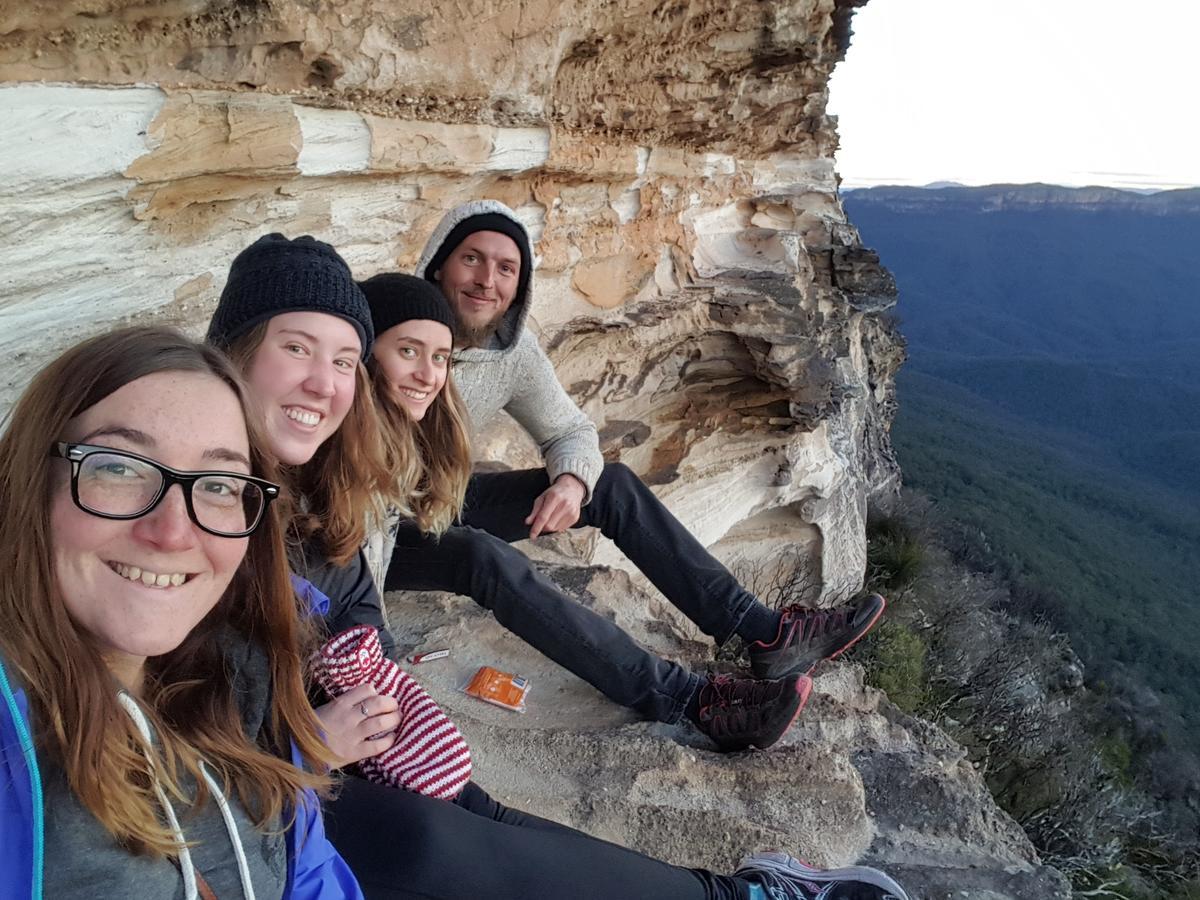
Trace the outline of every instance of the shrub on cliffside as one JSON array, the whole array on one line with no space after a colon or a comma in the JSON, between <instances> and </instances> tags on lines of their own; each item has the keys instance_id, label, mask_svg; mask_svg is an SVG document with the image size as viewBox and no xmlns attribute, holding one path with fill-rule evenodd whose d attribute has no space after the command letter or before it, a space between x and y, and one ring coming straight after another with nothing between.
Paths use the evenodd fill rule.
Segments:
<instances>
[{"instance_id":1,"label":"shrub on cliffside","mask_svg":"<svg viewBox=\"0 0 1200 900\"><path fill-rule=\"evenodd\" d=\"M929 695L926 668L927 646L910 627L885 620L865 640L861 650L868 683L884 691L892 702L906 713L915 714L923 712L928 703Z\"/></svg>"},{"instance_id":2,"label":"shrub on cliffside","mask_svg":"<svg viewBox=\"0 0 1200 900\"><path fill-rule=\"evenodd\" d=\"M935 514L929 501L907 491L893 518L870 525L873 536L866 577L877 590L911 558L920 558L919 574L892 591L887 619L861 644L857 659L864 664L869 683L886 691L896 706L933 720L963 745L1000 805L1020 823L1046 861L1069 876L1080 896L1147 900L1151 897L1199 900L1200 844L1196 828L1196 762L1170 721L1169 711L1130 669L1111 669L1118 676L1103 691L1085 689L1085 668L1065 635L1055 629L1045 612L1046 590L995 561L987 535Z\"/></svg>"},{"instance_id":3,"label":"shrub on cliffside","mask_svg":"<svg viewBox=\"0 0 1200 900\"><path fill-rule=\"evenodd\" d=\"M867 527L867 563L866 584L872 589L888 595L909 587L915 582L924 568L926 555L924 545L916 531L899 515L870 516Z\"/></svg>"}]
</instances>

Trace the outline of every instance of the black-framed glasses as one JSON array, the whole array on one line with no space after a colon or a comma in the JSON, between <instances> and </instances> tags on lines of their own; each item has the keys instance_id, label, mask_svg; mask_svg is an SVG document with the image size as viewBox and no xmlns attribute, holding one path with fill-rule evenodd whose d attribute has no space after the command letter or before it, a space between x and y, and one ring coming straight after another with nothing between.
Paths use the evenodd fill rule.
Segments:
<instances>
[{"instance_id":1,"label":"black-framed glasses","mask_svg":"<svg viewBox=\"0 0 1200 900\"><path fill-rule=\"evenodd\" d=\"M79 508L98 517L119 520L135 519L152 512L173 484L180 484L189 519L204 531L215 536L235 538L249 535L259 526L270 502L279 496L279 487L269 481L244 474L219 471L185 471L174 469L142 455L91 445L60 442L51 446L50 455L68 460L72 465L71 487L72 499Z\"/></svg>"}]
</instances>

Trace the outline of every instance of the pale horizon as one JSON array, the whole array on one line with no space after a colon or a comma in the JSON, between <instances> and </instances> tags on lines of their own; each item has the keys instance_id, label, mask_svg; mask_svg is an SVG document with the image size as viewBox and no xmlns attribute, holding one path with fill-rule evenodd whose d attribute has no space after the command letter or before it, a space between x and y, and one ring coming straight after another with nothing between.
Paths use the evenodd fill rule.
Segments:
<instances>
[{"instance_id":1,"label":"pale horizon","mask_svg":"<svg viewBox=\"0 0 1200 900\"><path fill-rule=\"evenodd\" d=\"M1041 185L1077 190L1092 188L1104 188L1147 196L1153 194L1175 191L1200 189L1200 185L1189 184L1141 187L1139 186L1092 183L1069 184L1041 179L1034 181L1021 182L1005 181L983 181L971 184L942 179L924 183L916 183L884 178L849 183L844 178L839 189L844 192L881 187L909 187L923 189L932 189L962 187L979 188L1013 186L1018 187L1029 187Z\"/></svg>"},{"instance_id":2,"label":"pale horizon","mask_svg":"<svg viewBox=\"0 0 1200 900\"><path fill-rule=\"evenodd\" d=\"M839 117L840 145L835 166L846 189L885 185L920 186L946 181L967 185L1044 183L1072 187L1103 186L1142 192L1200 187L1200 122L1183 99L1200 89L1200 62L1190 46L1200 29L1200 6L1187 0L1168 0L1143 13L1115 0L873 0L853 15L851 47L831 78L829 112Z\"/></svg>"}]
</instances>

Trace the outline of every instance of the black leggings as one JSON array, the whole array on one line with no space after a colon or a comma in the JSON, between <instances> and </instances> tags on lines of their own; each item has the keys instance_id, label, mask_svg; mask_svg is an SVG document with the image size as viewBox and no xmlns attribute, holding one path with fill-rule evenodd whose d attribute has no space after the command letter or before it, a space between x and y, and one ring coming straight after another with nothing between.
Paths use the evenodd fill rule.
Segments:
<instances>
[{"instance_id":1,"label":"black leggings","mask_svg":"<svg viewBox=\"0 0 1200 900\"><path fill-rule=\"evenodd\" d=\"M485 900L564 898L586 900L749 900L749 884L741 879L670 865L539 817L504 807L471 782L454 803L347 777L334 800L326 804L326 829L331 840L354 872L368 900L403 898Z\"/></svg>"}]
</instances>

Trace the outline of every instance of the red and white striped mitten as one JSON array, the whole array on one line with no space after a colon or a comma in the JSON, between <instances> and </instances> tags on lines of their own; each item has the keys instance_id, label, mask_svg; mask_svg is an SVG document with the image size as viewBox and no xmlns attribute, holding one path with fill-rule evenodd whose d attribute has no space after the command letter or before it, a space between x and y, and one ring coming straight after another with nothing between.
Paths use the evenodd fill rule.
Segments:
<instances>
[{"instance_id":1,"label":"red and white striped mitten","mask_svg":"<svg viewBox=\"0 0 1200 900\"><path fill-rule=\"evenodd\" d=\"M417 682L383 654L376 629L368 625L354 627L333 637L322 646L315 660L315 677L330 696L336 697L363 683L371 683L379 694L391 696L398 701L401 723L396 732L396 741L389 749L358 764L364 776L374 782L399 787L440 799L454 799L470 779L472 767L469 748L458 729Z\"/></svg>"}]
</instances>

